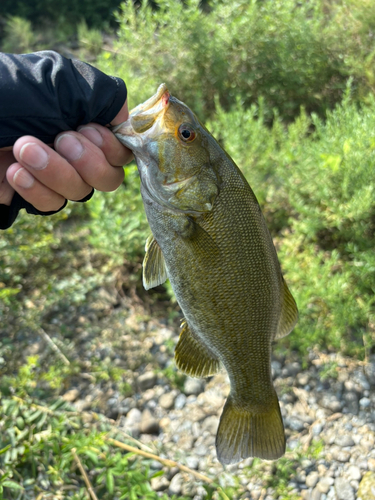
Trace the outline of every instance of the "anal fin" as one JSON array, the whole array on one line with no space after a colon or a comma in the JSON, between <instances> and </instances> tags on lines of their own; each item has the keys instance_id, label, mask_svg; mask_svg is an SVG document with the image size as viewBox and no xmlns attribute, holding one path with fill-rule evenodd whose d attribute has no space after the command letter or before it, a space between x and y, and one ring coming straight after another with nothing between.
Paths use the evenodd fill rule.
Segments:
<instances>
[{"instance_id":1,"label":"anal fin","mask_svg":"<svg viewBox=\"0 0 375 500\"><path fill-rule=\"evenodd\" d=\"M182 325L182 330L175 351L175 359L177 368L190 376L201 378L213 375L220 371L220 361L211 351L206 345L204 345L190 329L185 320Z\"/></svg>"},{"instance_id":2,"label":"anal fin","mask_svg":"<svg viewBox=\"0 0 375 500\"><path fill-rule=\"evenodd\" d=\"M146 253L143 262L143 285L146 290L157 286L164 283L168 277L166 269L165 260L160 247L152 235L150 235L147 240L145 247Z\"/></svg>"},{"instance_id":3,"label":"anal fin","mask_svg":"<svg viewBox=\"0 0 375 500\"><path fill-rule=\"evenodd\" d=\"M284 279L283 278L282 287L283 291L282 304L282 309L277 331L274 340L278 339L288 335L293 329L298 319L298 311L296 303Z\"/></svg>"}]
</instances>

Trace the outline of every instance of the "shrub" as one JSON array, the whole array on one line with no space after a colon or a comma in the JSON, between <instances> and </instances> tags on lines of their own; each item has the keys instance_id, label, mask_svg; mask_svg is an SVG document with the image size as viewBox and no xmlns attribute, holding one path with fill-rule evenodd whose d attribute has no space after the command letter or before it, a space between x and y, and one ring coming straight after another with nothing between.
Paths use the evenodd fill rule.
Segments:
<instances>
[{"instance_id":1,"label":"shrub","mask_svg":"<svg viewBox=\"0 0 375 500\"><path fill-rule=\"evenodd\" d=\"M348 76L353 75L358 96L362 98L373 88L372 66L373 52L371 33L375 27L375 17L366 0L358 0L343 4L327 3L320 0L305 2L294 0L237 1L229 3L216 0L211 3L208 12L200 10L198 0L183 2L176 0L158 1L156 10L144 1L140 6L130 1L123 4L119 16L118 40L115 44L115 53L105 53L100 63L104 69L124 77L130 87L130 96L136 104L152 94L161 82L166 81L173 93L185 102L204 120L213 115L216 96L227 111L240 99L245 110L263 95L266 106L266 118L271 119L273 108L277 108L283 118L289 120L297 116L302 104L308 112L314 111L323 116L326 110L341 100ZM346 30L341 29L344 18ZM367 71L362 67L365 59Z\"/></svg>"}]
</instances>

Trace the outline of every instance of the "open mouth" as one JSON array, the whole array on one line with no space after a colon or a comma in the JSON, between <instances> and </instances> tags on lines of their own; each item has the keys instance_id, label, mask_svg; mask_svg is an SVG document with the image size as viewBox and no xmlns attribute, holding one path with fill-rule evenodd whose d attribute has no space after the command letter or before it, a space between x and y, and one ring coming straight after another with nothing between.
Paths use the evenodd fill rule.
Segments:
<instances>
[{"instance_id":1,"label":"open mouth","mask_svg":"<svg viewBox=\"0 0 375 500\"><path fill-rule=\"evenodd\" d=\"M170 95L165 83L162 83L158 88L156 93L153 96L143 103L134 108L130 113L130 118L140 114L154 112L157 110L152 108L159 104L158 108L162 109L168 104Z\"/></svg>"},{"instance_id":2,"label":"open mouth","mask_svg":"<svg viewBox=\"0 0 375 500\"><path fill-rule=\"evenodd\" d=\"M156 94L143 103L139 105L130 112L129 120L113 128L112 130L118 137L121 140L120 136L133 136L136 134L141 134L151 128L160 114L162 112L166 110L169 104L170 94L167 88L166 84L162 83L159 87Z\"/></svg>"}]
</instances>

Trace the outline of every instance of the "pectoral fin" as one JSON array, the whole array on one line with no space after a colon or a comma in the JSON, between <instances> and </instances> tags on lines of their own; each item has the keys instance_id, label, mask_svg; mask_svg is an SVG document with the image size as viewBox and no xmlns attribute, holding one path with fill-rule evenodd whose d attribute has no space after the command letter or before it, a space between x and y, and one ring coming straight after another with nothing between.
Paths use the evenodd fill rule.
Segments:
<instances>
[{"instance_id":1,"label":"pectoral fin","mask_svg":"<svg viewBox=\"0 0 375 500\"><path fill-rule=\"evenodd\" d=\"M210 376L216 373L220 370L220 361L202 341L191 331L185 320L182 324L182 330L175 351L175 359L177 368L178 368L185 373L193 377L197 377L201 378Z\"/></svg>"},{"instance_id":2,"label":"pectoral fin","mask_svg":"<svg viewBox=\"0 0 375 500\"><path fill-rule=\"evenodd\" d=\"M143 285L146 290L157 286L165 282L168 277L167 274L165 262L164 257L160 248L160 247L152 235L150 235L147 240L145 248L146 252L143 263Z\"/></svg>"},{"instance_id":3,"label":"pectoral fin","mask_svg":"<svg viewBox=\"0 0 375 500\"><path fill-rule=\"evenodd\" d=\"M283 295L282 310L279 322L277 331L274 340L278 339L283 337L289 334L293 329L298 319L298 311L296 303L286 283L283 278Z\"/></svg>"},{"instance_id":4,"label":"pectoral fin","mask_svg":"<svg viewBox=\"0 0 375 500\"><path fill-rule=\"evenodd\" d=\"M182 237L182 244L187 248L185 249L196 256L208 254L216 261L220 259L220 250L213 238L200 224L191 217L187 217L183 230L178 232Z\"/></svg>"}]
</instances>

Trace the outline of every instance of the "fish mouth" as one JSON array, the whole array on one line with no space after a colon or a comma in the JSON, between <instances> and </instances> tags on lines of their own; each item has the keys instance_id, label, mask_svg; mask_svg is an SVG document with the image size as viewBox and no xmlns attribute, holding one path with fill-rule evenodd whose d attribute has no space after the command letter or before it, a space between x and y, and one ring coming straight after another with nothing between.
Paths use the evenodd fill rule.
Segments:
<instances>
[{"instance_id":1,"label":"fish mouth","mask_svg":"<svg viewBox=\"0 0 375 500\"><path fill-rule=\"evenodd\" d=\"M153 107L157 104L161 104L161 107L166 107L169 101L170 94L165 83L162 83L158 88L156 93L151 97L143 103L134 108L130 113L130 117L143 113L149 113Z\"/></svg>"},{"instance_id":2,"label":"fish mouth","mask_svg":"<svg viewBox=\"0 0 375 500\"><path fill-rule=\"evenodd\" d=\"M142 134L152 127L161 113L165 112L169 104L170 94L165 83L162 83L158 88L156 93L149 99L132 110L127 121L112 128L112 131L116 136L124 145L129 147L126 140L126 137L134 137L138 134Z\"/></svg>"}]
</instances>

